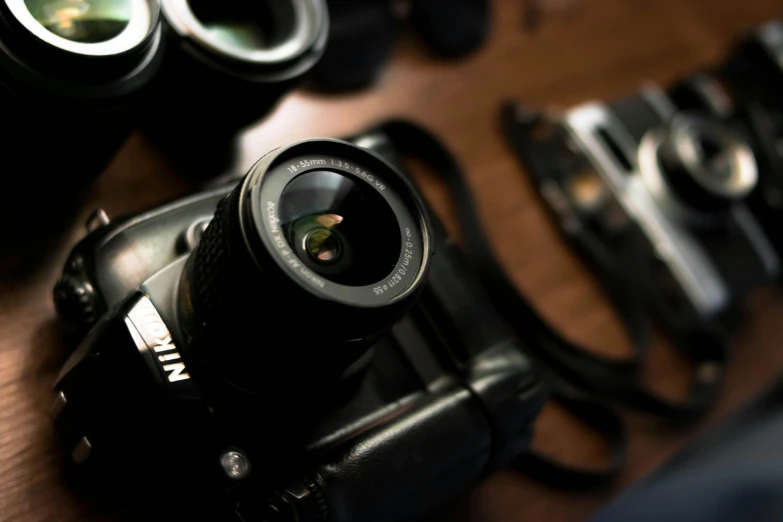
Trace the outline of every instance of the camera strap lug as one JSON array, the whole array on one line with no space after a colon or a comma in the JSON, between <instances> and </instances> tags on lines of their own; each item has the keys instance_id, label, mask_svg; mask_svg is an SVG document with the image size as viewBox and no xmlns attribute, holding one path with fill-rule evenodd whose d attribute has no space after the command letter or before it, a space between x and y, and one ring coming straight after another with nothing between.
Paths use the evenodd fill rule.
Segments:
<instances>
[{"instance_id":1,"label":"camera strap lug","mask_svg":"<svg viewBox=\"0 0 783 522\"><path fill-rule=\"evenodd\" d=\"M111 221L108 215L104 209L99 208L91 214L88 218L86 222L85 227L88 233L92 232L104 226L108 225Z\"/></svg>"}]
</instances>

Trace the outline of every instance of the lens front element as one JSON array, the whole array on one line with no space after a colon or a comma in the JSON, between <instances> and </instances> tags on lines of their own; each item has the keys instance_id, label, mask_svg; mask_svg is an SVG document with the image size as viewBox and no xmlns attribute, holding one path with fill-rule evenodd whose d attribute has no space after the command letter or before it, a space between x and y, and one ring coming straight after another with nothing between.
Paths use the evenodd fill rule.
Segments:
<instances>
[{"instance_id":1,"label":"lens front element","mask_svg":"<svg viewBox=\"0 0 783 522\"><path fill-rule=\"evenodd\" d=\"M25 5L35 19L49 31L61 37L75 42L90 43L96 43L110 40L123 32L129 24L131 16L131 5L130 0L25 0Z\"/></svg>"},{"instance_id":2,"label":"lens front element","mask_svg":"<svg viewBox=\"0 0 783 522\"><path fill-rule=\"evenodd\" d=\"M174 34L195 44L194 52L207 52L211 59L216 59L234 71L239 63L256 69L253 76L260 72L267 74L276 81L300 76L314 64L324 51L328 32L328 14L325 0L161 0L162 11Z\"/></svg>"},{"instance_id":3,"label":"lens front element","mask_svg":"<svg viewBox=\"0 0 783 522\"><path fill-rule=\"evenodd\" d=\"M2 0L21 29L27 33L25 37L34 37L36 47L42 43L50 46L52 52L93 57L112 57L120 55L143 56L149 48L145 43L156 42L155 37L160 34L158 22L159 5L156 0Z\"/></svg>"},{"instance_id":4,"label":"lens front element","mask_svg":"<svg viewBox=\"0 0 783 522\"><path fill-rule=\"evenodd\" d=\"M399 225L391 208L383 197L367 183L354 177L328 170L314 170L296 177L288 183L282 194L279 205L280 223L288 243L301 261L318 274L337 283L352 286L364 286L378 281L390 273L400 257L401 239Z\"/></svg>"},{"instance_id":5,"label":"lens front element","mask_svg":"<svg viewBox=\"0 0 783 522\"><path fill-rule=\"evenodd\" d=\"M291 37L295 26L295 14L292 4L288 1L261 2L242 0L190 0L190 7L193 13L213 39L221 44L249 51L273 47L281 44Z\"/></svg>"},{"instance_id":6,"label":"lens front element","mask_svg":"<svg viewBox=\"0 0 783 522\"><path fill-rule=\"evenodd\" d=\"M315 260L322 263L330 263L339 260L342 253L342 243L337 235L327 228L316 228L307 235L304 246L308 254Z\"/></svg>"}]
</instances>

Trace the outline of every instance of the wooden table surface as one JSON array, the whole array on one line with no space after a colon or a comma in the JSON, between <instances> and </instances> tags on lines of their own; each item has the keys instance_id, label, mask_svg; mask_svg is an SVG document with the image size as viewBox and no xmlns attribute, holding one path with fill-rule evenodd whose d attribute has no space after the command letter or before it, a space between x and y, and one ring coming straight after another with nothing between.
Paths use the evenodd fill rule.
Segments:
<instances>
[{"instance_id":1,"label":"wooden table surface","mask_svg":"<svg viewBox=\"0 0 783 522\"><path fill-rule=\"evenodd\" d=\"M403 36L394 59L375 88L357 94L328 96L299 91L286 98L272 115L244 136L243 169L270 148L301 138L350 134L387 115L410 116L439 134L456 153L468 171L485 224L499 256L518 285L558 329L594 350L623 357L629 347L623 330L588 273L562 242L498 132L497 113L501 101L512 98L543 106L565 106L592 98L606 98L626 93L646 80L669 82L683 74L719 60L734 37L764 21L783 15L780 0L585 0L575 12L549 14L535 35L523 31L523 0L494 1L494 34L480 53L458 63L439 62L426 53L411 34ZM74 497L61 477L60 459L47 413L53 379L65 354L50 292L70 247L81 236L85 217L99 205L112 215L134 212L192 190L139 135L134 135L92 189L72 222L51 215L66 231L56 237L32 240L38 248L22 250L5 244L0 266L0 521L106 519L107 513ZM512 471L499 471L455 504L451 519L489 522L582 520L630 483L648 473L698 432L741 404L783 370L783 352L778 343L783 321L783 300L770 290L761 290L748 299L749 320L736 331L724 392L713 414L689 430L674 430L653 419L626 412L631 434L628 464L617 486L609 491L587 494L567 493L543 486ZM535 446L576 464L599 464L604 454L599 438L550 405L536 425ZM660 341L650 355L644 378L653 388L674 396L684 393L689 369ZM424 172L419 173L426 195L452 232L459 236L445 191Z\"/></svg>"}]
</instances>

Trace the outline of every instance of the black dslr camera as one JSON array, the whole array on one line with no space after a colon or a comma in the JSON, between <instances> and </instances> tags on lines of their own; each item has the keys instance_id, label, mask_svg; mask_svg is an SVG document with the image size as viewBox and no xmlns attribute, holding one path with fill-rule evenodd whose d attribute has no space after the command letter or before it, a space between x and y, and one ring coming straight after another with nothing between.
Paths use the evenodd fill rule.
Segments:
<instances>
[{"instance_id":1,"label":"black dslr camera","mask_svg":"<svg viewBox=\"0 0 783 522\"><path fill-rule=\"evenodd\" d=\"M751 289L778 276L781 261L748 201L759 177L755 155L745 136L720 120L700 111L683 111L668 94L652 84L628 97L608 103L594 101L552 116L532 112L520 106L509 106L504 113L505 128L545 200L558 217L564 232L593 252L600 251L591 245L601 244L600 256L611 258L613 268L628 274L635 291L673 331L700 329L700 325L716 324L735 311L739 299ZM606 263L604 259L593 259L597 264Z\"/></svg>"},{"instance_id":2,"label":"black dslr camera","mask_svg":"<svg viewBox=\"0 0 783 522\"><path fill-rule=\"evenodd\" d=\"M102 482L116 484L105 477L126 476L136 492L140 482L180 517L187 504L219 511L214 519L253 521L409 521L450 499L488 472L528 449L533 422L547 394L543 384L441 226L428 218L423 202L399 168L400 162L382 133L370 133L354 140L360 146L337 140L307 140L263 156L241 182L217 187L130 218L111 221L100 212L87 224L91 231L72 252L54 292L57 308L67 326L80 335L89 332L63 368L55 387L56 397L52 413L75 467L97 469Z\"/></svg>"}]
</instances>

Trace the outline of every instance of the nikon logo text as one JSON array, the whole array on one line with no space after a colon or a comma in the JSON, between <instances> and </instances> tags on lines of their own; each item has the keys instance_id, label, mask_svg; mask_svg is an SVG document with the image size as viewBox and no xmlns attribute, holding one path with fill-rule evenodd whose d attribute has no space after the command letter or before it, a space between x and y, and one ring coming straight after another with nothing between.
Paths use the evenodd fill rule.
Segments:
<instances>
[{"instance_id":1,"label":"nikon logo text","mask_svg":"<svg viewBox=\"0 0 783 522\"><path fill-rule=\"evenodd\" d=\"M132 308L127 316L129 322L138 333L140 337L135 336L139 349L153 356L156 360L157 365L170 383L186 380L190 378L176 346L172 341L170 332L149 298L142 296Z\"/></svg>"},{"instance_id":2,"label":"nikon logo text","mask_svg":"<svg viewBox=\"0 0 783 522\"><path fill-rule=\"evenodd\" d=\"M171 341L171 336L166 336L165 338L157 339L157 345L153 347L154 351L158 354L163 354L158 356L158 361L165 362L180 359L180 356L176 350L176 346ZM189 375L184 373L185 367L184 362L179 362L164 364L163 367L164 372L168 372L168 380L171 382L188 379Z\"/></svg>"}]
</instances>

